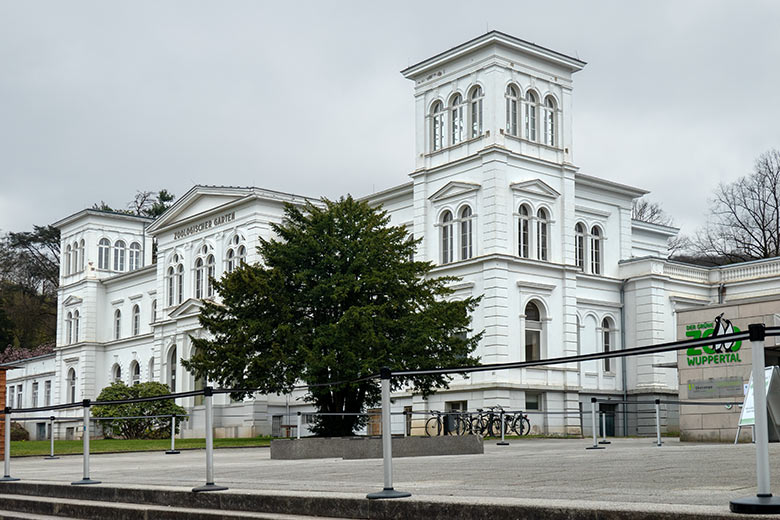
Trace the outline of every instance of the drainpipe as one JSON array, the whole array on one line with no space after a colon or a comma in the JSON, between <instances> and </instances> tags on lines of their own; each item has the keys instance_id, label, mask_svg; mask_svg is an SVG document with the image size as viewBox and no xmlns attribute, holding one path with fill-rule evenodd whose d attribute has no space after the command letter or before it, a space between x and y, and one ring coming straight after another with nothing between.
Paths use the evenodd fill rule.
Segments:
<instances>
[{"instance_id":1,"label":"drainpipe","mask_svg":"<svg viewBox=\"0 0 780 520\"><path fill-rule=\"evenodd\" d=\"M623 394L623 431L624 437L628 437L627 416L627 404L624 404L628 401L627 384L627 378L626 357L621 358ZM621 348L625 350L625 340L626 336L625 329L625 289L626 281L622 280L620 287L620 302L621 306L620 321L620 326Z\"/></svg>"}]
</instances>

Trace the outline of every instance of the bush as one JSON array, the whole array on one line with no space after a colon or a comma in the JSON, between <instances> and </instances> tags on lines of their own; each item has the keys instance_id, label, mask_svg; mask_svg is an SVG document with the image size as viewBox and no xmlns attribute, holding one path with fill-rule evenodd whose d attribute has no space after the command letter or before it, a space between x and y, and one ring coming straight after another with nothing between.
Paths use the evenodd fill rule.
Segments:
<instances>
[{"instance_id":1,"label":"bush","mask_svg":"<svg viewBox=\"0 0 780 520\"><path fill-rule=\"evenodd\" d=\"M170 415L183 415L187 412L183 407L176 405L172 399L128 404L108 405L93 406L91 410L92 416L97 417L167 416L168 417L141 419L120 419L100 421L106 438L118 437L125 439L156 439L170 437ZM167 385L156 382L147 382L127 387L123 382L116 382L103 389L96 401L112 401L166 395L171 393ZM181 419L177 419L175 432L179 431Z\"/></svg>"},{"instance_id":2,"label":"bush","mask_svg":"<svg viewBox=\"0 0 780 520\"><path fill-rule=\"evenodd\" d=\"M16 422L11 422L11 432L10 436L12 441L25 441L29 440L29 433L20 423Z\"/></svg>"}]
</instances>

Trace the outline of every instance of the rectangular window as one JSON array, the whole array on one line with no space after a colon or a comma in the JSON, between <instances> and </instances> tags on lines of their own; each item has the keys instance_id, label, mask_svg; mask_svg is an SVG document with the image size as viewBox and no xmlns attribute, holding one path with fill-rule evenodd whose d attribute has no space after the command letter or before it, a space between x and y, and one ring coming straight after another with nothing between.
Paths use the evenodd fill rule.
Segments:
<instances>
[{"instance_id":1,"label":"rectangular window","mask_svg":"<svg viewBox=\"0 0 780 520\"><path fill-rule=\"evenodd\" d=\"M7 387L7 401L6 406L11 407L13 407L14 403L14 393L15 387L12 385Z\"/></svg>"},{"instance_id":2,"label":"rectangular window","mask_svg":"<svg viewBox=\"0 0 780 520\"><path fill-rule=\"evenodd\" d=\"M38 402L39 384L38 382L34 382L32 385L31 404L32 407L36 407L38 406Z\"/></svg>"},{"instance_id":3,"label":"rectangular window","mask_svg":"<svg viewBox=\"0 0 780 520\"><path fill-rule=\"evenodd\" d=\"M44 406L50 406L51 404L51 380L47 380L44 384Z\"/></svg>"},{"instance_id":4,"label":"rectangular window","mask_svg":"<svg viewBox=\"0 0 780 520\"><path fill-rule=\"evenodd\" d=\"M576 265L580 270L584 270L584 238L581 234L576 237L575 249L576 255Z\"/></svg>"},{"instance_id":5,"label":"rectangular window","mask_svg":"<svg viewBox=\"0 0 780 520\"><path fill-rule=\"evenodd\" d=\"M604 330L603 332L604 352L607 353L611 351L611 337L610 330ZM604 361L604 372L611 372L611 359L607 357Z\"/></svg>"},{"instance_id":6,"label":"rectangular window","mask_svg":"<svg viewBox=\"0 0 780 520\"><path fill-rule=\"evenodd\" d=\"M525 361L532 361L541 359L540 344L541 346L541 331L526 328L525 337Z\"/></svg>"},{"instance_id":7,"label":"rectangular window","mask_svg":"<svg viewBox=\"0 0 780 520\"><path fill-rule=\"evenodd\" d=\"M525 410L541 410L541 394L538 393L526 392L526 403Z\"/></svg>"},{"instance_id":8,"label":"rectangular window","mask_svg":"<svg viewBox=\"0 0 780 520\"><path fill-rule=\"evenodd\" d=\"M16 408L19 409L19 408L23 408L23 386L18 384L17 388L17 392L16 396L17 400L17 404Z\"/></svg>"}]
</instances>

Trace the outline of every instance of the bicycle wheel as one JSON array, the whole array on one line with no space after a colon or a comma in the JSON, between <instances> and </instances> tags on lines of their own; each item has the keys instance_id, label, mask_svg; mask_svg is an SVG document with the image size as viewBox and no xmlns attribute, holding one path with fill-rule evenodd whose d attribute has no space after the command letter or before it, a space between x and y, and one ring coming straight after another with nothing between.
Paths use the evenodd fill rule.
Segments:
<instances>
[{"instance_id":1,"label":"bicycle wheel","mask_svg":"<svg viewBox=\"0 0 780 520\"><path fill-rule=\"evenodd\" d=\"M516 435L521 436L524 434L524 424L522 420L522 416L517 415L512 421L511 429Z\"/></svg>"},{"instance_id":2,"label":"bicycle wheel","mask_svg":"<svg viewBox=\"0 0 780 520\"><path fill-rule=\"evenodd\" d=\"M529 434L531 429L530 422L527 417L528 416L523 416L522 420L523 424L523 435L527 435Z\"/></svg>"},{"instance_id":3,"label":"bicycle wheel","mask_svg":"<svg viewBox=\"0 0 780 520\"><path fill-rule=\"evenodd\" d=\"M456 428L455 432L458 436L469 434L468 430L469 426L465 418L461 416L457 416L456 419L456 425L455 423Z\"/></svg>"},{"instance_id":4,"label":"bicycle wheel","mask_svg":"<svg viewBox=\"0 0 780 520\"><path fill-rule=\"evenodd\" d=\"M501 419L498 417L494 417L492 421L490 421L489 430L489 435L493 437L501 437Z\"/></svg>"},{"instance_id":5,"label":"bicycle wheel","mask_svg":"<svg viewBox=\"0 0 780 520\"><path fill-rule=\"evenodd\" d=\"M476 435L480 435L484 436L484 424L482 418L478 416L471 418L470 427L470 433Z\"/></svg>"},{"instance_id":6,"label":"bicycle wheel","mask_svg":"<svg viewBox=\"0 0 780 520\"><path fill-rule=\"evenodd\" d=\"M440 419L437 417L430 417L426 422L425 427L425 431L427 436L437 436L441 434L441 427L442 427Z\"/></svg>"}]
</instances>

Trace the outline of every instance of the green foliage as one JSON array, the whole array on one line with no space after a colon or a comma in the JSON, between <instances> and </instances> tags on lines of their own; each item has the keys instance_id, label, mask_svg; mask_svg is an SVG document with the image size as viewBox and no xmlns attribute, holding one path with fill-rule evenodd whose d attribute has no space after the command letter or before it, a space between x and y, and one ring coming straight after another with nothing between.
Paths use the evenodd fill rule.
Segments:
<instances>
[{"instance_id":1,"label":"green foliage","mask_svg":"<svg viewBox=\"0 0 780 520\"><path fill-rule=\"evenodd\" d=\"M323 208L308 203L303 209L287 204L283 224L272 226L279 239L260 241L261 264L243 266L214 283L223 303L205 302L199 321L211 334L211 339L192 338L198 353L183 365L196 375L229 387L256 388L265 393L288 393L299 380L311 385L341 382L376 374L383 365L396 370L477 365L478 359L471 356L482 334L469 336L470 315L480 299L450 300L451 291L447 286L456 278L428 276L433 264L410 260L418 243L400 226L389 226L389 215L349 196L336 201L325 200ZM306 399L323 412L360 412L379 401L380 392L377 380L310 387ZM350 416L319 417L312 430L321 435L349 435L365 422L365 418ZM446 386L451 377L436 375L393 379L394 389L407 385L424 394Z\"/></svg>"},{"instance_id":2,"label":"green foliage","mask_svg":"<svg viewBox=\"0 0 780 520\"><path fill-rule=\"evenodd\" d=\"M142 419L120 419L100 421L105 437L118 437L126 439L158 439L170 436L170 415L183 415L187 412L183 407L176 405L172 399L127 404L93 406L91 412L93 417L126 417L163 415L169 417ZM171 393L167 385L157 382L147 382L129 386L121 382L116 382L103 389L96 401L112 401L166 395ZM181 419L177 419L176 429L178 433Z\"/></svg>"},{"instance_id":3,"label":"green foliage","mask_svg":"<svg viewBox=\"0 0 780 520\"><path fill-rule=\"evenodd\" d=\"M29 441L29 433L23 426L23 425L17 422L11 422L11 434L10 432L11 441Z\"/></svg>"}]
</instances>

